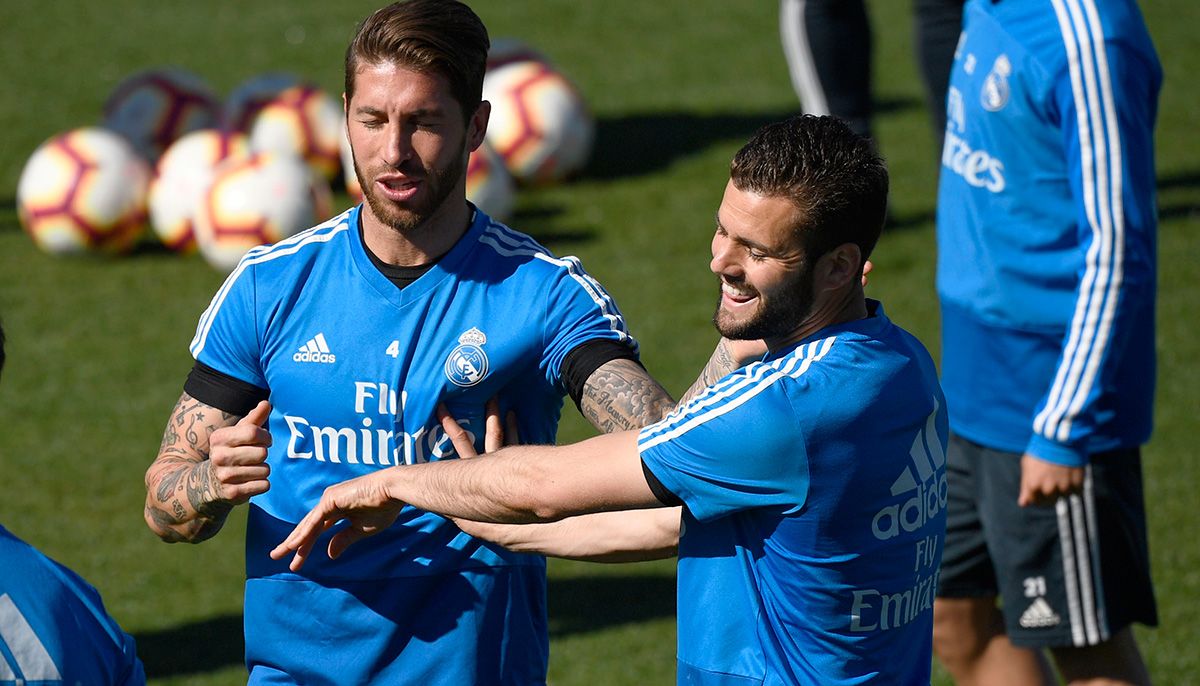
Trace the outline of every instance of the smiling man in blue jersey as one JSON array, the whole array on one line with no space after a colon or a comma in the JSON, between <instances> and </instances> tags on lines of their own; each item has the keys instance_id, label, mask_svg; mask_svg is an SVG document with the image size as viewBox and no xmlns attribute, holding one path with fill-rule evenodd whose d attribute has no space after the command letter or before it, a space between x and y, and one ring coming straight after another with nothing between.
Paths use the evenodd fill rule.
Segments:
<instances>
[{"instance_id":1,"label":"smiling man in blue jersey","mask_svg":"<svg viewBox=\"0 0 1200 686\"><path fill-rule=\"evenodd\" d=\"M289 239L248 251L203 312L190 348L196 362L167 426L158 456L146 472L146 522L165 541L202 541L219 531L232 507L248 502L245 604L246 659L251 683L357 684L406 683L436 685L545 683L548 651L544 558L510 553L465 534L444 518L409 507L370 543L335 561L323 560L296 573L266 555L331 485L395 465L433 462L456 455L434 412L440 402L451 408L466 428L481 434L484 402L493 397L520 416L520 433L538 442L553 442L564 394L570 394L593 424L605 430L637 428L660 418L673 402L638 363L637 348L615 303L574 257L557 258L529 237L492 220L464 198L467 157L483 141L491 107L480 98L489 42L485 27L468 7L452 0L410 0L379 9L362 23L346 53L344 98L349 140L366 204Z\"/></svg>"},{"instance_id":2,"label":"smiling man in blue jersey","mask_svg":"<svg viewBox=\"0 0 1200 686\"><path fill-rule=\"evenodd\" d=\"M959 683L1058 683L1040 651L1047 648L1068 683L1150 683L1130 626L1134 622L1156 625L1142 489L1140 446L1150 438L1153 399L1156 213L1153 131L1162 71L1135 0L970 0L951 78L938 210L938 285L942 316L942 370L951 422L949 530L936 612L937 653Z\"/></svg>"},{"instance_id":3,"label":"smiling man in blue jersey","mask_svg":"<svg viewBox=\"0 0 1200 686\"><path fill-rule=\"evenodd\" d=\"M661 552L678 540L678 677L680 684L929 684L932 655L932 606L944 533L946 409L932 360L919 342L890 321L879 302L865 299L860 278L883 225L888 181L886 169L870 145L834 117L805 116L766 126L735 156L716 220L711 267L722 283L714 323L725 338L765 340L766 356L708 386L655 425L561 447L516 445L482 458L383 470L327 490L319 504L271 554L296 569L329 562L312 548L320 545L338 559L354 552L350 544L385 527L410 504L454 517L538 527L618 513L631 521L660 508L683 505L674 527L644 527L645 540L627 546ZM462 455L474 448L448 417L446 427ZM348 519L326 546L322 532Z\"/></svg>"}]
</instances>

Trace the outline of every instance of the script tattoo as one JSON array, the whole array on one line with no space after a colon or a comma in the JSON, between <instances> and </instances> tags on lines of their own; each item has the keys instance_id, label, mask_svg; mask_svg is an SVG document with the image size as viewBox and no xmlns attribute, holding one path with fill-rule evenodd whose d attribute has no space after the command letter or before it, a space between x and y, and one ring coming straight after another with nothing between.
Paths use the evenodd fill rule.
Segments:
<instances>
[{"instance_id":1,"label":"script tattoo","mask_svg":"<svg viewBox=\"0 0 1200 686\"><path fill-rule=\"evenodd\" d=\"M585 385L580 405L583 414L596 428L607 433L638 428L659 420L673 408L674 402L666 391L637 363L627 359L619 359L605 363L590 376Z\"/></svg>"}]
</instances>

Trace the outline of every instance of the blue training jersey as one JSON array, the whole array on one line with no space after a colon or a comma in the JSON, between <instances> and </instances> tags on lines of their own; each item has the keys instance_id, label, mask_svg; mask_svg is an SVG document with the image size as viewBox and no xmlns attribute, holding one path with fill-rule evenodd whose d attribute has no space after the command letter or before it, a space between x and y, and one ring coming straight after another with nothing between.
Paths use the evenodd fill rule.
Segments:
<instances>
[{"instance_id":1,"label":"blue training jersey","mask_svg":"<svg viewBox=\"0 0 1200 686\"><path fill-rule=\"evenodd\" d=\"M727 376L662 421L639 432L639 450L649 471L685 503L678 564L678 683L706 685L858 684L873 680L891 684L929 684L932 655L932 607L945 532L947 416L934 365L922 344L888 320L877 302L872 317L825 328L809 338Z\"/></svg>"},{"instance_id":2,"label":"blue training jersey","mask_svg":"<svg viewBox=\"0 0 1200 686\"><path fill-rule=\"evenodd\" d=\"M108 614L96 589L66 567L53 561L0 525L0 686L27 684L40 686L84 684L102 686L138 686L146 683L143 666L136 653L134 639L123 631Z\"/></svg>"},{"instance_id":3,"label":"blue training jersey","mask_svg":"<svg viewBox=\"0 0 1200 686\"><path fill-rule=\"evenodd\" d=\"M942 370L953 430L978 444L1015 453L1027 452L1056 463L1082 466L1090 453L1139 445L1149 439L1154 385L1154 329L1156 218L1153 130L1162 72L1150 38L1134 0L972 0L965 5L964 26L950 79L947 123L938 201L938 285L943 319Z\"/></svg>"},{"instance_id":4,"label":"blue training jersey","mask_svg":"<svg viewBox=\"0 0 1200 686\"><path fill-rule=\"evenodd\" d=\"M510 552L465 535L447 519L406 506L394 526L349 548L337 561L326 558L324 536L299 575L267 555L318 500L326 487L386 467L456 457L434 411L443 402L482 448L484 402L498 395L502 411L515 410L523 441L553 444L565 389L559 370L566 354L584 342L606 338L636 347L613 300L573 257L557 258L539 244L478 212L461 240L425 274L400 290L373 265L359 235L359 207L275 245L252 249L226 280L201 318L191 349L197 361L270 392L270 491L251 499L246 544L247 566L246 613L247 659L251 670L308 683L539 683L545 680L547 653L544 558Z\"/></svg>"}]
</instances>

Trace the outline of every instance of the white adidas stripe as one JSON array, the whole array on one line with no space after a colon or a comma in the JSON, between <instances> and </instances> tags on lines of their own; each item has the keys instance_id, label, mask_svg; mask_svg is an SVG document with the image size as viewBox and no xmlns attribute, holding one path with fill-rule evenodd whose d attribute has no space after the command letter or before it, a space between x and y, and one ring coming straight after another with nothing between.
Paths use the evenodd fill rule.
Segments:
<instances>
[{"instance_id":1,"label":"white adidas stripe","mask_svg":"<svg viewBox=\"0 0 1200 686\"><path fill-rule=\"evenodd\" d=\"M60 681L62 677L57 666L44 645L10 596L6 593L0 596L0 638L7 647L16 664L10 666L0 654L0 678L16 680L15 672L19 670L25 681Z\"/></svg>"},{"instance_id":2,"label":"white adidas stripe","mask_svg":"<svg viewBox=\"0 0 1200 686\"><path fill-rule=\"evenodd\" d=\"M214 320L234 283L250 265L266 262L294 254L306 246L330 241L340 233L349 229L351 224L345 219L352 210L348 210L341 215L272 245L256 247L248 251L228 277L214 296L208 308L201 315L196 334L189 347L193 357L198 358L204 348Z\"/></svg>"},{"instance_id":3,"label":"white adidas stripe","mask_svg":"<svg viewBox=\"0 0 1200 686\"><path fill-rule=\"evenodd\" d=\"M801 347L794 351L787 363L778 369L766 364L754 371L763 373L757 381L739 384L720 393L715 394L705 402L701 402L704 396L687 405L684 413L672 420L668 419L648 429L639 439L639 450L649 449L685 433L695 427L735 409L784 378L798 378L810 369L812 364L823 358L834 345L836 335ZM720 400L726 401L714 406Z\"/></svg>"},{"instance_id":4,"label":"white adidas stripe","mask_svg":"<svg viewBox=\"0 0 1200 686\"><path fill-rule=\"evenodd\" d=\"M1082 160L1083 186L1086 215L1091 226L1092 240L1086 258L1086 267L1062 360L1045 406L1034 420L1034 431L1050 440L1063 441L1068 440L1072 424L1092 390L1111 337L1111 328L1123 279L1124 233L1122 191L1121 145L1103 36L1103 32L1093 0L1052 0L1055 9L1067 54L1077 114Z\"/></svg>"},{"instance_id":5,"label":"white adidas stripe","mask_svg":"<svg viewBox=\"0 0 1200 686\"><path fill-rule=\"evenodd\" d=\"M499 254L506 257L519 256L529 256L565 268L570 276L579 284L598 307L602 315L609 323L610 329L616 333L621 342L633 341L623 317L616 308L615 302L603 287L583 269L579 260L571 255L561 258L553 257L541 246L535 242L506 232L501 225L492 223L485 230L479 241L489 246Z\"/></svg>"}]
</instances>

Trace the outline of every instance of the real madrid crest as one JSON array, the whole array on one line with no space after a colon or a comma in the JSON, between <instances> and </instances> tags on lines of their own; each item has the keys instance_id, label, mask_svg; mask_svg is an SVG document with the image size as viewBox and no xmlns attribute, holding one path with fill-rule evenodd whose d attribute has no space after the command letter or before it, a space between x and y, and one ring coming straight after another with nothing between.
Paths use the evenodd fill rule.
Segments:
<instances>
[{"instance_id":1,"label":"real madrid crest","mask_svg":"<svg viewBox=\"0 0 1200 686\"><path fill-rule=\"evenodd\" d=\"M1001 54L995 61L984 82L981 93L981 104L987 111L996 112L1003 108L1008 102L1010 93L1008 79L1012 71L1011 63L1006 54Z\"/></svg>"},{"instance_id":2,"label":"real madrid crest","mask_svg":"<svg viewBox=\"0 0 1200 686\"><path fill-rule=\"evenodd\" d=\"M473 327L458 337L459 345L449 354L444 367L446 376L454 384L461 387L468 387L476 385L486 377L488 371L489 363L487 356L482 347L487 341L486 335L477 328Z\"/></svg>"}]
</instances>

